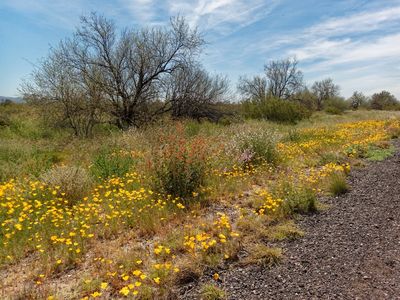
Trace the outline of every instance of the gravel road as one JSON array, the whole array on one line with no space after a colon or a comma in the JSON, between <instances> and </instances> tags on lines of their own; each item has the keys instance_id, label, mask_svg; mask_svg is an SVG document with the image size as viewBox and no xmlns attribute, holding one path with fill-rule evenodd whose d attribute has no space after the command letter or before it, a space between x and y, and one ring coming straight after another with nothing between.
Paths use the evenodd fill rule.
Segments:
<instances>
[{"instance_id":1,"label":"gravel road","mask_svg":"<svg viewBox=\"0 0 400 300\"><path fill-rule=\"evenodd\" d=\"M271 269L250 266L243 268L233 268L220 272L221 280L220 286L226 291L229 299L393 299L400 299L400 149L393 157L381 162L370 163L367 167L352 171L349 181L351 191L340 197L326 199L322 201L330 205L329 209L310 216L304 216L296 223L307 233L304 237L284 244L285 257L281 264ZM183 299L196 298L196 289L187 289ZM400 143L396 142L397 149L399 149Z\"/></svg>"}]
</instances>

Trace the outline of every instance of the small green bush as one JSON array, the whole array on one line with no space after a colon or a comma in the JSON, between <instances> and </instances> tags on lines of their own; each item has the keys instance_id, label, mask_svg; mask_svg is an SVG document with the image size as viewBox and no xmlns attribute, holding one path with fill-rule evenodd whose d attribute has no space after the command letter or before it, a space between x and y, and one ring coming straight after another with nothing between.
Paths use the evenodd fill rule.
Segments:
<instances>
[{"instance_id":1,"label":"small green bush","mask_svg":"<svg viewBox=\"0 0 400 300\"><path fill-rule=\"evenodd\" d=\"M336 152L323 152L319 154L320 158L318 164L321 165L325 165L329 163L331 163L340 164L345 163L345 159L340 153Z\"/></svg>"},{"instance_id":2,"label":"small green bush","mask_svg":"<svg viewBox=\"0 0 400 300\"><path fill-rule=\"evenodd\" d=\"M282 192L284 201L282 205L282 209L285 215L289 215L314 212L317 211L317 198L316 194L310 187L302 186L295 186L288 184L284 184Z\"/></svg>"},{"instance_id":3,"label":"small green bush","mask_svg":"<svg viewBox=\"0 0 400 300\"><path fill-rule=\"evenodd\" d=\"M283 123L295 123L303 119L311 117L311 112L306 108L299 103L294 101L269 98L265 100L248 100L243 102L242 105L244 116L248 118L260 119L264 119L276 122Z\"/></svg>"},{"instance_id":4,"label":"small green bush","mask_svg":"<svg viewBox=\"0 0 400 300\"><path fill-rule=\"evenodd\" d=\"M367 150L366 157L368 160L373 161L382 161L391 156L395 153L395 148L392 146L391 146L387 148L371 147Z\"/></svg>"},{"instance_id":5,"label":"small green bush","mask_svg":"<svg viewBox=\"0 0 400 300\"><path fill-rule=\"evenodd\" d=\"M345 175L343 174L342 174L335 173L331 175L329 182L329 191L332 195L337 196L341 195L345 193L349 190L349 188L346 181Z\"/></svg>"},{"instance_id":6,"label":"small green bush","mask_svg":"<svg viewBox=\"0 0 400 300\"><path fill-rule=\"evenodd\" d=\"M129 154L121 153L117 150L112 151L112 150L107 149L102 151L95 157L90 169L90 170L94 177L101 180L113 177L121 177L128 173L135 161Z\"/></svg>"},{"instance_id":7,"label":"small green bush","mask_svg":"<svg viewBox=\"0 0 400 300\"><path fill-rule=\"evenodd\" d=\"M345 110L346 110L349 108L348 104L344 99L339 97L335 97L335 98L328 99L324 105L325 107L325 112L329 114L338 115L343 114Z\"/></svg>"}]
</instances>

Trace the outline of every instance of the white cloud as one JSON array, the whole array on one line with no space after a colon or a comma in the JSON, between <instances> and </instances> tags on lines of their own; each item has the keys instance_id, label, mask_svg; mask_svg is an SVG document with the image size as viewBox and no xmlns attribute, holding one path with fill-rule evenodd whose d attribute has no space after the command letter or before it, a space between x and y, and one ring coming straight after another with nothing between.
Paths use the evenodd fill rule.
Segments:
<instances>
[{"instance_id":1,"label":"white cloud","mask_svg":"<svg viewBox=\"0 0 400 300\"><path fill-rule=\"evenodd\" d=\"M191 2L183 0L168 0L168 11L170 15L180 14L186 17L189 23L192 25L201 27L201 29L219 33L225 35L235 31L243 27L256 22L270 13L273 9L280 1L276 0L266 2L262 0L198 0Z\"/></svg>"},{"instance_id":2,"label":"white cloud","mask_svg":"<svg viewBox=\"0 0 400 300\"><path fill-rule=\"evenodd\" d=\"M337 18L333 18L310 28L305 33L315 36L331 36L372 31L385 25L387 22L400 21L400 6L383 9L379 11L370 11Z\"/></svg>"},{"instance_id":3,"label":"white cloud","mask_svg":"<svg viewBox=\"0 0 400 300\"><path fill-rule=\"evenodd\" d=\"M399 32L400 24L400 5L392 8L387 8L373 12L365 12L338 18L334 18L302 30L279 40L284 51L285 55L295 55L304 65L304 72L311 74L310 79L316 80L322 77L333 77L343 88L342 92L345 96L349 96L353 90L361 90L368 94L384 89L388 89L400 97L400 89L398 84L399 76L395 76L396 66L400 66L400 36ZM286 44L281 42L286 40Z\"/></svg>"}]
</instances>

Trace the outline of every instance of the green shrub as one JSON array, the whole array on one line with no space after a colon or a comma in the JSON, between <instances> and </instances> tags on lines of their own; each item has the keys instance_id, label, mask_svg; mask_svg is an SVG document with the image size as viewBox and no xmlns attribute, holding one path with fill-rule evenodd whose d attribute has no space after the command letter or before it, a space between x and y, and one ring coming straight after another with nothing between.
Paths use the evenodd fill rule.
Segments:
<instances>
[{"instance_id":1,"label":"green shrub","mask_svg":"<svg viewBox=\"0 0 400 300\"><path fill-rule=\"evenodd\" d=\"M331 114L337 115L341 114L350 107L348 105L344 99L339 97L334 97L336 98L331 98L326 101L324 105L325 107L325 112Z\"/></svg>"},{"instance_id":2,"label":"green shrub","mask_svg":"<svg viewBox=\"0 0 400 300\"><path fill-rule=\"evenodd\" d=\"M382 161L391 156L395 153L395 147L391 146L387 148L371 147L367 150L366 157L368 160L373 161Z\"/></svg>"},{"instance_id":3,"label":"green shrub","mask_svg":"<svg viewBox=\"0 0 400 300\"><path fill-rule=\"evenodd\" d=\"M399 110L400 108L400 103L396 98L396 97L387 91L381 91L383 92L373 94L369 103L369 104L372 109L381 110Z\"/></svg>"},{"instance_id":4,"label":"green shrub","mask_svg":"<svg viewBox=\"0 0 400 300\"><path fill-rule=\"evenodd\" d=\"M335 173L331 175L329 182L329 188L328 186L329 191L332 195L337 196L341 195L345 193L349 190L349 188L346 181L345 175L343 174L342 174Z\"/></svg>"},{"instance_id":5,"label":"green shrub","mask_svg":"<svg viewBox=\"0 0 400 300\"><path fill-rule=\"evenodd\" d=\"M114 151L107 149L101 151L95 158L90 168L92 174L98 179L106 179L112 177L121 177L128 173L135 161L129 154L115 149Z\"/></svg>"},{"instance_id":6,"label":"green shrub","mask_svg":"<svg viewBox=\"0 0 400 300\"><path fill-rule=\"evenodd\" d=\"M159 145L162 146L153 149L152 161L151 164L155 187L160 192L185 199L192 197L198 193L205 182L207 166L207 146L204 138L197 136L190 139L186 138L182 124L178 124L175 132L161 137Z\"/></svg>"},{"instance_id":7,"label":"green shrub","mask_svg":"<svg viewBox=\"0 0 400 300\"><path fill-rule=\"evenodd\" d=\"M317 211L317 197L315 192L310 187L302 186L295 186L285 183L281 192L284 200L282 207L284 214L289 215L313 212Z\"/></svg>"},{"instance_id":8,"label":"green shrub","mask_svg":"<svg viewBox=\"0 0 400 300\"><path fill-rule=\"evenodd\" d=\"M11 121L9 117L4 114L0 114L0 128L3 127L7 127L11 125Z\"/></svg>"},{"instance_id":9,"label":"green shrub","mask_svg":"<svg viewBox=\"0 0 400 300\"><path fill-rule=\"evenodd\" d=\"M303 119L311 117L311 112L299 103L287 100L276 99L272 98L269 98L265 100L253 100L243 101L242 106L243 112L245 117L257 119L264 119L276 122L285 123L295 123Z\"/></svg>"},{"instance_id":10,"label":"green shrub","mask_svg":"<svg viewBox=\"0 0 400 300\"><path fill-rule=\"evenodd\" d=\"M58 166L49 170L40 177L41 181L53 188L58 189L60 194L63 193L63 197L68 200L71 205L82 199L88 194L89 189L91 185L91 180L85 169L79 167L71 166Z\"/></svg>"}]
</instances>

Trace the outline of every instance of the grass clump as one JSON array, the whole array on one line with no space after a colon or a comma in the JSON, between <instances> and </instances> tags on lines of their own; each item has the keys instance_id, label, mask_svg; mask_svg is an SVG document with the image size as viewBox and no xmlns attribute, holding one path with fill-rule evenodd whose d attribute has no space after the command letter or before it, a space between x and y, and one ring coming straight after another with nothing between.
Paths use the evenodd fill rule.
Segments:
<instances>
[{"instance_id":1,"label":"grass clump","mask_svg":"<svg viewBox=\"0 0 400 300\"><path fill-rule=\"evenodd\" d=\"M259 165L263 163L273 164L277 164L279 160L279 154L276 148L277 138L273 132L258 130L251 132L250 131L237 134L235 138L241 155L239 159L240 162L245 165Z\"/></svg>"},{"instance_id":2,"label":"grass clump","mask_svg":"<svg viewBox=\"0 0 400 300\"><path fill-rule=\"evenodd\" d=\"M92 164L90 170L93 176L98 179L102 180L113 177L123 177L131 168L135 162L129 152L125 151L122 151L107 149L105 150L101 150L99 154L95 156Z\"/></svg>"},{"instance_id":3,"label":"grass clump","mask_svg":"<svg viewBox=\"0 0 400 300\"><path fill-rule=\"evenodd\" d=\"M202 300L219 300L226 299L226 293L222 290L216 286L212 284L205 284L201 289L200 296Z\"/></svg>"},{"instance_id":4,"label":"grass clump","mask_svg":"<svg viewBox=\"0 0 400 300\"><path fill-rule=\"evenodd\" d=\"M341 174L335 173L333 174L332 174L329 181L329 185L328 189L330 193L334 196L338 196L343 194L347 192L349 189L348 185L345 178L344 174Z\"/></svg>"},{"instance_id":5,"label":"grass clump","mask_svg":"<svg viewBox=\"0 0 400 300\"><path fill-rule=\"evenodd\" d=\"M70 166L58 166L49 170L42 175L40 179L43 182L53 189L58 190L58 193L63 196L72 204L83 199L87 195L90 188L92 184L91 179L85 169L80 167Z\"/></svg>"},{"instance_id":6,"label":"grass clump","mask_svg":"<svg viewBox=\"0 0 400 300\"><path fill-rule=\"evenodd\" d=\"M296 226L293 221L288 221L281 224L279 224L270 228L268 232L268 237L270 240L277 241L281 241L286 239L293 240L300 237L304 236L304 232L298 228Z\"/></svg>"},{"instance_id":7,"label":"grass clump","mask_svg":"<svg viewBox=\"0 0 400 300\"><path fill-rule=\"evenodd\" d=\"M282 190L284 200L282 206L283 213L286 215L291 215L299 213L299 214L304 213L308 213L317 211L317 197L315 191L311 188L307 186L296 186L288 184L284 184Z\"/></svg>"},{"instance_id":8,"label":"grass clump","mask_svg":"<svg viewBox=\"0 0 400 300\"><path fill-rule=\"evenodd\" d=\"M267 246L263 244L255 244L250 247L249 251L249 255L244 261L245 264L258 264L264 267L271 267L279 263L282 258L282 249L276 247L272 248Z\"/></svg>"}]
</instances>

